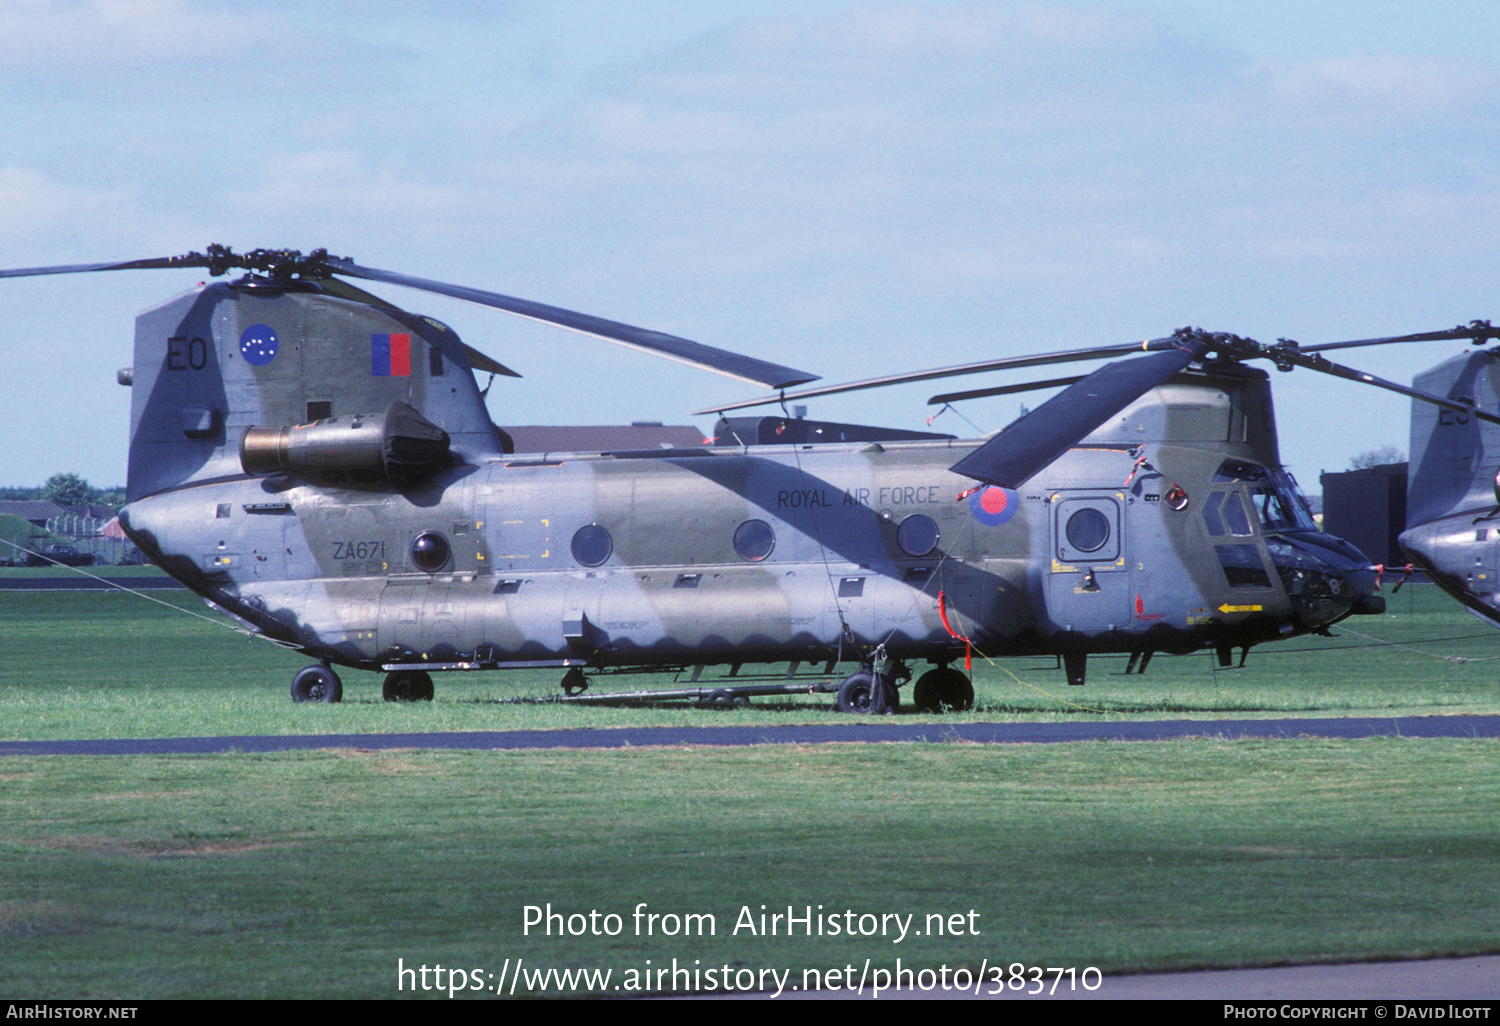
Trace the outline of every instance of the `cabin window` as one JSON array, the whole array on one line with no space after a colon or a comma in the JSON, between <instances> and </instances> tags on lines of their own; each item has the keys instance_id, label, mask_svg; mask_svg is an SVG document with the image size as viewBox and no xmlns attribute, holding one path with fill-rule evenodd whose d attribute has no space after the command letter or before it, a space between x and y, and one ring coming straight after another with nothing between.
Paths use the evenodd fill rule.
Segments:
<instances>
[{"instance_id":1,"label":"cabin window","mask_svg":"<svg viewBox=\"0 0 1500 1026\"><path fill-rule=\"evenodd\" d=\"M736 529L733 539L734 547L739 556L747 561L758 562L767 558L775 547L775 537L773 528L766 522L759 520L750 520L743 523Z\"/></svg>"},{"instance_id":2,"label":"cabin window","mask_svg":"<svg viewBox=\"0 0 1500 1026\"><path fill-rule=\"evenodd\" d=\"M1076 562L1111 562L1120 558L1122 533L1120 503L1115 496L1082 496L1075 498L1055 497L1053 529L1055 559L1064 564Z\"/></svg>"},{"instance_id":3,"label":"cabin window","mask_svg":"<svg viewBox=\"0 0 1500 1026\"><path fill-rule=\"evenodd\" d=\"M413 564L425 572L432 573L442 569L448 562L451 550L447 540L440 532L428 531L417 536L411 544L410 552Z\"/></svg>"},{"instance_id":4,"label":"cabin window","mask_svg":"<svg viewBox=\"0 0 1500 1026\"><path fill-rule=\"evenodd\" d=\"M1071 547L1081 552L1088 553L1096 552L1109 541L1111 529L1109 518L1097 508L1086 507L1077 510L1068 518L1065 530L1068 543Z\"/></svg>"},{"instance_id":5,"label":"cabin window","mask_svg":"<svg viewBox=\"0 0 1500 1026\"><path fill-rule=\"evenodd\" d=\"M606 528L596 524L590 524L579 529L573 537L571 547L574 558L580 565L592 567L600 565L608 559L612 552L612 539Z\"/></svg>"},{"instance_id":6,"label":"cabin window","mask_svg":"<svg viewBox=\"0 0 1500 1026\"><path fill-rule=\"evenodd\" d=\"M913 514L902 521L897 533L898 544L906 555L914 557L924 557L936 548L940 535L938 526L932 518L922 514Z\"/></svg>"}]
</instances>

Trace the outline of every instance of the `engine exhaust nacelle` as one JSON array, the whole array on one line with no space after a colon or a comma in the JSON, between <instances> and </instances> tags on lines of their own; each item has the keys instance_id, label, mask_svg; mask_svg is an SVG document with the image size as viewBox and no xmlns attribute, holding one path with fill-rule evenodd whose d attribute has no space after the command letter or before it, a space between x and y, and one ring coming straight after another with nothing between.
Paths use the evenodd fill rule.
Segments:
<instances>
[{"instance_id":1,"label":"engine exhaust nacelle","mask_svg":"<svg viewBox=\"0 0 1500 1026\"><path fill-rule=\"evenodd\" d=\"M245 473L257 475L291 471L325 484L388 485L401 488L450 461L450 436L409 404L394 400L382 414L359 414L328 418L311 423L279 428L253 427L247 430L240 444L240 460Z\"/></svg>"}]
</instances>

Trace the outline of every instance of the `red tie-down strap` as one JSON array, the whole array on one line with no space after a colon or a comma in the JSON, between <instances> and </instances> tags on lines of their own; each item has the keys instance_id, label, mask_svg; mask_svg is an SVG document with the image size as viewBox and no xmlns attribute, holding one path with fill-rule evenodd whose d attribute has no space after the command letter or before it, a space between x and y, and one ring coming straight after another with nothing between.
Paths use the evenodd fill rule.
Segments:
<instances>
[{"instance_id":1,"label":"red tie-down strap","mask_svg":"<svg viewBox=\"0 0 1500 1026\"><path fill-rule=\"evenodd\" d=\"M1397 593L1411 576L1414 570L1413 564L1408 563L1404 566L1402 575L1392 589L1392 594ZM1384 574L1387 569L1395 570L1395 567L1388 567L1383 564L1376 564L1371 567L1376 573L1374 588L1377 592L1381 590L1382 580Z\"/></svg>"},{"instance_id":2,"label":"red tie-down strap","mask_svg":"<svg viewBox=\"0 0 1500 1026\"><path fill-rule=\"evenodd\" d=\"M965 669L966 673L972 673L972 641L966 636L955 631L951 625L946 611L944 591L940 589L938 596L940 619L944 627L954 639L963 640L966 646Z\"/></svg>"}]
</instances>

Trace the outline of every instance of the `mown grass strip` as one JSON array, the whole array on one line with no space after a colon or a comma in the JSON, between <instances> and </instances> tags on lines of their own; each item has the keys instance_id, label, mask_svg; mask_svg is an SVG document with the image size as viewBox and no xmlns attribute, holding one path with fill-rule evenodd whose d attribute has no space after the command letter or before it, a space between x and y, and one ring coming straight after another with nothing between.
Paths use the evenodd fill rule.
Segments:
<instances>
[{"instance_id":1,"label":"mown grass strip","mask_svg":"<svg viewBox=\"0 0 1500 1026\"><path fill-rule=\"evenodd\" d=\"M8 868L0 884L0 993L28 997L396 997L396 961L495 972L507 957L537 965L630 969L670 962L794 969L856 964L980 967L982 961L1117 971L1459 954L1500 949L1499 742L1374 739L1359 742L1263 741L1022 746L898 745L504 753L332 752L264 756L0 759L0 848ZM767 937L732 931L742 909L915 914L977 913L978 936ZM523 908L550 904L560 913L617 912L626 925L620 936L523 936ZM634 936L629 915L640 901L657 913L714 915L714 936Z\"/></svg>"}]
</instances>

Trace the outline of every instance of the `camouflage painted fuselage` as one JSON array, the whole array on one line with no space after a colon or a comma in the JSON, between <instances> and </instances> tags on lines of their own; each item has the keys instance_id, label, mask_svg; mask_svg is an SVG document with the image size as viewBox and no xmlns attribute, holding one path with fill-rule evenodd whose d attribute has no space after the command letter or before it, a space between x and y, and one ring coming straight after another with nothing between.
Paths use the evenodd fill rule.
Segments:
<instances>
[{"instance_id":1,"label":"camouflage painted fuselage","mask_svg":"<svg viewBox=\"0 0 1500 1026\"><path fill-rule=\"evenodd\" d=\"M882 642L892 656L949 662L971 644L986 655L1225 648L1310 631L1345 616L1369 589L1358 552L1314 530L1279 462L1266 375L1236 367L1182 374L1133 405L1016 491L982 487L947 470L976 443L928 442L509 456L501 452L457 336L436 322L336 295L213 285L143 314L138 322L130 502L121 523L157 562L221 609L321 659L362 667L483 668L548 665L619 667L861 659ZM451 437L451 458L399 487L353 465L343 474L332 443L305 466L263 476L245 473L238 448L247 431L325 421L354 429L395 400L409 404Z\"/></svg>"}]
</instances>

